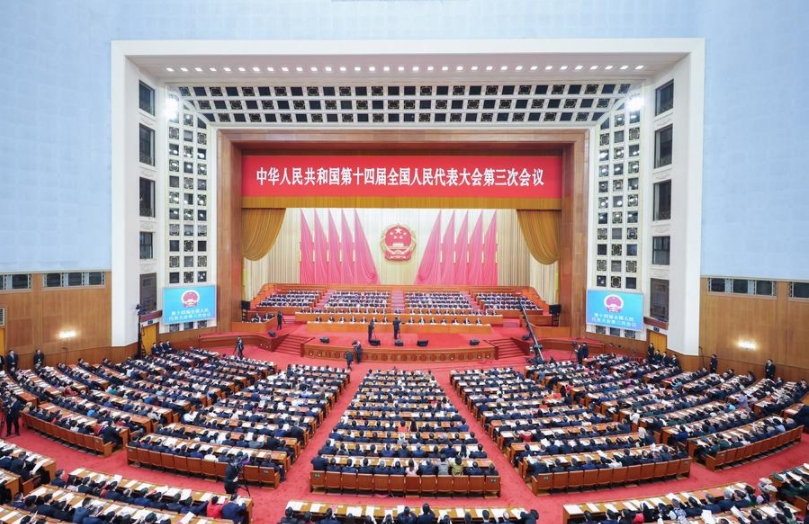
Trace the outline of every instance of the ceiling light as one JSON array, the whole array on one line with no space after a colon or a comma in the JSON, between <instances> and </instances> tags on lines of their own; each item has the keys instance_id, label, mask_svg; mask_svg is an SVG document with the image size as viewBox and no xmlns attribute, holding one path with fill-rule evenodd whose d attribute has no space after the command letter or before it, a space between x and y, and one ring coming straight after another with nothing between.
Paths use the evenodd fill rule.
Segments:
<instances>
[{"instance_id":1,"label":"ceiling light","mask_svg":"<svg viewBox=\"0 0 809 524\"><path fill-rule=\"evenodd\" d=\"M516 72L517 71L521 71L523 68L523 66L521 65L519 65L515 67Z\"/></svg>"},{"instance_id":2,"label":"ceiling light","mask_svg":"<svg viewBox=\"0 0 809 524\"><path fill-rule=\"evenodd\" d=\"M582 65L578 65L573 68L577 71L584 69Z\"/></svg>"},{"instance_id":3,"label":"ceiling light","mask_svg":"<svg viewBox=\"0 0 809 524\"><path fill-rule=\"evenodd\" d=\"M534 65L530 67L531 72L532 71L536 71L538 68L538 66L536 65Z\"/></svg>"},{"instance_id":4,"label":"ceiling light","mask_svg":"<svg viewBox=\"0 0 809 524\"><path fill-rule=\"evenodd\" d=\"M238 69L240 72L244 72L247 70L243 67L239 67Z\"/></svg>"},{"instance_id":5,"label":"ceiling light","mask_svg":"<svg viewBox=\"0 0 809 524\"><path fill-rule=\"evenodd\" d=\"M751 340L739 340L738 345L741 349L751 350L755 350L757 346L755 342Z\"/></svg>"},{"instance_id":6,"label":"ceiling light","mask_svg":"<svg viewBox=\"0 0 809 524\"><path fill-rule=\"evenodd\" d=\"M431 65L427 67L428 72L429 71L433 71L434 70L434 66Z\"/></svg>"},{"instance_id":7,"label":"ceiling light","mask_svg":"<svg viewBox=\"0 0 809 524\"><path fill-rule=\"evenodd\" d=\"M215 67L211 67L210 66L209 71L214 72L218 71L217 70Z\"/></svg>"},{"instance_id":8,"label":"ceiling light","mask_svg":"<svg viewBox=\"0 0 809 524\"><path fill-rule=\"evenodd\" d=\"M193 69L197 72L201 72L204 70L200 67L196 67Z\"/></svg>"},{"instance_id":9,"label":"ceiling light","mask_svg":"<svg viewBox=\"0 0 809 524\"><path fill-rule=\"evenodd\" d=\"M508 70L508 66L504 65L505 66L501 66L500 69L501 71L505 71Z\"/></svg>"},{"instance_id":10,"label":"ceiling light","mask_svg":"<svg viewBox=\"0 0 809 524\"><path fill-rule=\"evenodd\" d=\"M359 66L355 66L354 69L355 72L361 72L362 70L363 69Z\"/></svg>"},{"instance_id":11,"label":"ceiling light","mask_svg":"<svg viewBox=\"0 0 809 524\"><path fill-rule=\"evenodd\" d=\"M170 67L166 67L166 71L170 72L174 72L174 69Z\"/></svg>"},{"instance_id":12,"label":"ceiling light","mask_svg":"<svg viewBox=\"0 0 809 524\"><path fill-rule=\"evenodd\" d=\"M612 65L608 65L603 69L608 70L614 69Z\"/></svg>"},{"instance_id":13,"label":"ceiling light","mask_svg":"<svg viewBox=\"0 0 809 524\"><path fill-rule=\"evenodd\" d=\"M493 70L493 66L489 65L487 65L485 69L487 70L485 71L491 71Z\"/></svg>"},{"instance_id":14,"label":"ceiling light","mask_svg":"<svg viewBox=\"0 0 809 524\"><path fill-rule=\"evenodd\" d=\"M448 71L449 67L445 65L446 66L442 66L441 70L444 71Z\"/></svg>"},{"instance_id":15,"label":"ceiling light","mask_svg":"<svg viewBox=\"0 0 809 524\"><path fill-rule=\"evenodd\" d=\"M281 68L282 72L288 72L289 70L289 68L285 66L282 66Z\"/></svg>"},{"instance_id":16,"label":"ceiling light","mask_svg":"<svg viewBox=\"0 0 809 524\"><path fill-rule=\"evenodd\" d=\"M633 96L628 100L627 107L629 111L636 111L642 108L644 104L644 99L640 96Z\"/></svg>"},{"instance_id":17,"label":"ceiling light","mask_svg":"<svg viewBox=\"0 0 809 524\"><path fill-rule=\"evenodd\" d=\"M368 69L370 72L374 72L376 70L375 66L369 66Z\"/></svg>"},{"instance_id":18,"label":"ceiling light","mask_svg":"<svg viewBox=\"0 0 809 524\"><path fill-rule=\"evenodd\" d=\"M327 72L332 72L332 68L331 66L327 66L323 69Z\"/></svg>"},{"instance_id":19,"label":"ceiling light","mask_svg":"<svg viewBox=\"0 0 809 524\"><path fill-rule=\"evenodd\" d=\"M414 72L418 72L420 70L419 66L413 66L412 71Z\"/></svg>"},{"instance_id":20,"label":"ceiling light","mask_svg":"<svg viewBox=\"0 0 809 524\"><path fill-rule=\"evenodd\" d=\"M318 68L314 66L310 67L310 69L312 72L317 72L318 70Z\"/></svg>"},{"instance_id":21,"label":"ceiling light","mask_svg":"<svg viewBox=\"0 0 809 524\"><path fill-rule=\"evenodd\" d=\"M227 72L231 72L231 68L229 67L223 67L223 71Z\"/></svg>"},{"instance_id":22,"label":"ceiling light","mask_svg":"<svg viewBox=\"0 0 809 524\"><path fill-rule=\"evenodd\" d=\"M390 70L390 66L384 66L383 69L384 72L389 72Z\"/></svg>"},{"instance_id":23,"label":"ceiling light","mask_svg":"<svg viewBox=\"0 0 809 524\"><path fill-rule=\"evenodd\" d=\"M346 72L347 70L348 69L344 66L340 66L339 70L341 71L339 72Z\"/></svg>"},{"instance_id":24,"label":"ceiling light","mask_svg":"<svg viewBox=\"0 0 809 524\"><path fill-rule=\"evenodd\" d=\"M628 69L629 66L628 65L624 65L620 67L620 70L624 70Z\"/></svg>"},{"instance_id":25,"label":"ceiling light","mask_svg":"<svg viewBox=\"0 0 809 524\"><path fill-rule=\"evenodd\" d=\"M403 72L405 69L405 67L403 66L398 66L398 70L399 72Z\"/></svg>"},{"instance_id":26,"label":"ceiling light","mask_svg":"<svg viewBox=\"0 0 809 524\"><path fill-rule=\"evenodd\" d=\"M303 70L304 69L300 66L296 66L295 70L297 71L295 72L302 72Z\"/></svg>"},{"instance_id":27,"label":"ceiling light","mask_svg":"<svg viewBox=\"0 0 809 524\"><path fill-rule=\"evenodd\" d=\"M255 67L252 67L253 72L259 72L262 70L258 67L254 66Z\"/></svg>"},{"instance_id":28,"label":"ceiling light","mask_svg":"<svg viewBox=\"0 0 809 524\"><path fill-rule=\"evenodd\" d=\"M590 67L590 70L597 70L599 66L598 65L594 65Z\"/></svg>"},{"instance_id":29,"label":"ceiling light","mask_svg":"<svg viewBox=\"0 0 809 524\"><path fill-rule=\"evenodd\" d=\"M568 66L567 65L563 65L558 69L563 70L567 70L568 68Z\"/></svg>"},{"instance_id":30,"label":"ceiling light","mask_svg":"<svg viewBox=\"0 0 809 524\"><path fill-rule=\"evenodd\" d=\"M463 71L465 67L460 65L456 67L456 71Z\"/></svg>"},{"instance_id":31,"label":"ceiling light","mask_svg":"<svg viewBox=\"0 0 809 524\"><path fill-rule=\"evenodd\" d=\"M74 330L64 330L59 332L58 337L61 339L68 339L76 337L76 331Z\"/></svg>"},{"instance_id":32,"label":"ceiling light","mask_svg":"<svg viewBox=\"0 0 809 524\"><path fill-rule=\"evenodd\" d=\"M546 67L545 65L545 70L548 71L552 70L553 68L553 66L551 65L547 65Z\"/></svg>"},{"instance_id":33,"label":"ceiling light","mask_svg":"<svg viewBox=\"0 0 809 524\"><path fill-rule=\"evenodd\" d=\"M635 70L640 70L644 68L644 66L643 65L639 65L635 67Z\"/></svg>"},{"instance_id":34,"label":"ceiling light","mask_svg":"<svg viewBox=\"0 0 809 524\"><path fill-rule=\"evenodd\" d=\"M272 67L267 67L267 71L269 72L273 72L276 70Z\"/></svg>"},{"instance_id":35,"label":"ceiling light","mask_svg":"<svg viewBox=\"0 0 809 524\"><path fill-rule=\"evenodd\" d=\"M188 68L182 67L179 69L183 72L188 72Z\"/></svg>"},{"instance_id":36,"label":"ceiling light","mask_svg":"<svg viewBox=\"0 0 809 524\"><path fill-rule=\"evenodd\" d=\"M478 70L478 66L474 65L473 67L472 65L470 69L473 71L477 71Z\"/></svg>"}]
</instances>

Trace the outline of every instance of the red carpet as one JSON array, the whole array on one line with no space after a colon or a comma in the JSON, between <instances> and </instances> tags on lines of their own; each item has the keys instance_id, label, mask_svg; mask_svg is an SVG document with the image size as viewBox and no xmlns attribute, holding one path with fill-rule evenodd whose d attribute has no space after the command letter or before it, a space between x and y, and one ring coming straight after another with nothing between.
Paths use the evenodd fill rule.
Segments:
<instances>
[{"instance_id":1,"label":"red carpet","mask_svg":"<svg viewBox=\"0 0 809 524\"><path fill-rule=\"evenodd\" d=\"M638 497L713 486L734 481L745 481L755 486L759 478L802 462L809 456L809 444L806 439L793 448L764 459L720 472L711 472L701 466L692 465L690 478L684 480L645 484L638 487L536 497L506 460L504 455L488 437L449 384L449 373L458 363L449 363L432 367L434 375L477 436L490 458L494 461L502 479L502 496L496 499L469 498L453 499L452 505L500 507L510 505L538 508L541 516L540 522L552 523L561 522L563 504ZM392 498L381 496L335 495L311 494L309 489L310 461L326 440L329 429L337 422L356 392L362 378L369 368L368 363L353 366L352 381L298 460L292 467L285 482L276 490L251 487L254 504L254 523L275 523L279 521L288 500L298 499L391 506L402 504L419 508L423 500L416 498ZM26 430L22 437L13 439L15 443L55 459L58 467L67 471L81 467L167 485L223 492L222 484L191 477L187 477L126 465L125 452L117 452L112 457L104 458L74 450ZM274 361L281 369L291 363L327 365L334 363L265 352L254 347L246 347L245 357ZM521 369L525 364L525 358L519 357L498 361L477 362L476 367L512 366ZM547 352L545 357L570 358L570 352ZM397 367L407 369L423 368L423 365L399 363ZM512 328L501 331L515 331L514 336L520 336L525 331ZM388 368L393 366L375 363L373 368ZM284 332L295 331L285 327ZM222 351L228 353L232 348L227 348Z\"/></svg>"}]
</instances>

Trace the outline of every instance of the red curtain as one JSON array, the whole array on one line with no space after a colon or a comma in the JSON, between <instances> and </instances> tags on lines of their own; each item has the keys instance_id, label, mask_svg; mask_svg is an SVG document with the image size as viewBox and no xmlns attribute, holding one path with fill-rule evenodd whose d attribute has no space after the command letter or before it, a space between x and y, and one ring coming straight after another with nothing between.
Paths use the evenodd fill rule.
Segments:
<instances>
[{"instance_id":1,"label":"red curtain","mask_svg":"<svg viewBox=\"0 0 809 524\"><path fill-rule=\"evenodd\" d=\"M483 279L483 254L483 212L481 211L472 232L468 248L468 264L467 279L464 283L470 285L480 285L484 284Z\"/></svg>"},{"instance_id":2,"label":"red curtain","mask_svg":"<svg viewBox=\"0 0 809 524\"><path fill-rule=\"evenodd\" d=\"M341 279L342 283L357 283L355 279L355 261L354 256L355 248L352 236L344 211L341 209L341 234L342 238L341 247L341 253L342 259L341 266L342 272Z\"/></svg>"},{"instance_id":3,"label":"red curtain","mask_svg":"<svg viewBox=\"0 0 809 524\"><path fill-rule=\"evenodd\" d=\"M438 284L441 270L440 262L441 216L441 212L439 211L426 246L415 280L415 285L434 285Z\"/></svg>"},{"instance_id":4,"label":"red curtain","mask_svg":"<svg viewBox=\"0 0 809 524\"><path fill-rule=\"evenodd\" d=\"M457 285L461 285L466 284L467 280L468 264L467 254L468 246L468 211L464 216L457 238L455 245L454 254L455 265L453 283Z\"/></svg>"},{"instance_id":5,"label":"red curtain","mask_svg":"<svg viewBox=\"0 0 809 524\"><path fill-rule=\"evenodd\" d=\"M455 212L453 211L448 225L444 233L441 249L441 274L440 279L436 284L452 284L454 277L454 261L453 261L455 237L454 232Z\"/></svg>"},{"instance_id":6,"label":"red curtain","mask_svg":"<svg viewBox=\"0 0 809 524\"><path fill-rule=\"evenodd\" d=\"M315 227L314 240L315 256L314 260L315 270L315 283L328 283L330 275L328 264L328 245L324 231L317 211L315 211Z\"/></svg>"},{"instance_id":7,"label":"red curtain","mask_svg":"<svg viewBox=\"0 0 809 524\"><path fill-rule=\"evenodd\" d=\"M341 283L342 274L341 265L341 250L340 239L336 224L333 218L331 211L328 211L328 231L329 238L328 242L329 254L329 282L334 283Z\"/></svg>"},{"instance_id":8,"label":"red curtain","mask_svg":"<svg viewBox=\"0 0 809 524\"><path fill-rule=\"evenodd\" d=\"M497 285L498 280L497 263L497 227L496 225L497 213L495 212L487 230L484 241L483 254L483 276L482 281L483 285Z\"/></svg>"},{"instance_id":9,"label":"red curtain","mask_svg":"<svg viewBox=\"0 0 809 524\"><path fill-rule=\"evenodd\" d=\"M366 236L358 215L355 209L355 229L355 242L356 258L355 275L357 284L379 284L379 278Z\"/></svg>"},{"instance_id":10,"label":"red curtain","mask_svg":"<svg viewBox=\"0 0 809 524\"><path fill-rule=\"evenodd\" d=\"M316 282L315 277L314 248L314 244L311 231L303 211L300 212L301 226L301 240L300 244L301 250L299 280L301 284L311 284Z\"/></svg>"}]
</instances>

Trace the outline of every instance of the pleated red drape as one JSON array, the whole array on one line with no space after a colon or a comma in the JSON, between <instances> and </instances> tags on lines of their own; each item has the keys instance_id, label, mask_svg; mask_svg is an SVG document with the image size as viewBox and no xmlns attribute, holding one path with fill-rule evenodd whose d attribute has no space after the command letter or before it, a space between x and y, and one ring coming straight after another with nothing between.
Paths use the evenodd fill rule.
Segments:
<instances>
[{"instance_id":1,"label":"pleated red drape","mask_svg":"<svg viewBox=\"0 0 809 524\"><path fill-rule=\"evenodd\" d=\"M415 280L415 285L437 285L440 279L441 269L440 263L441 251L441 212L439 211L426 246Z\"/></svg>"},{"instance_id":2,"label":"pleated red drape","mask_svg":"<svg viewBox=\"0 0 809 524\"><path fill-rule=\"evenodd\" d=\"M328 264L328 244L325 233L318 214L315 212L314 252L315 254L315 283L328 283L330 276Z\"/></svg>"},{"instance_id":3,"label":"pleated red drape","mask_svg":"<svg viewBox=\"0 0 809 524\"><path fill-rule=\"evenodd\" d=\"M468 247L468 265L467 278L465 284L472 285L484 285L483 278L483 212L481 211L472 232Z\"/></svg>"},{"instance_id":4,"label":"pleated red drape","mask_svg":"<svg viewBox=\"0 0 809 524\"><path fill-rule=\"evenodd\" d=\"M468 211L464 215L458 235L455 243L454 256L455 263L453 283L457 285L462 285L467 282L468 264Z\"/></svg>"},{"instance_id":5,"label":"pleated red drape","mask_svg":"<svg viewBox=\"0 0 809 524\"><path fill-rule=\"evenodd\" d=\"M487 230L484 241L483 254L483 284L492 286L497 285L498 281L497 260L497 213L495 212Z\"/></svg>"},{"instance_id":6,"label":"pleated red drape","mask_svg":"<svg viewBox=\"0 0 809 524\"><path fill-rule=\"evenodd\" d=\"M356 283L355 274L355 260L354 256L355 250L355 245L344 211L341 209L341 257L342 255L341 268L342 271L341 278L342 283Z\"/></svg>"},{"instance_id":7,"label":"pleated red drape","mask_svg":"<svg viewBox=\"0 0 809 524\"><path fill-rule=\"evenodd\" d=\"M356 259L355 276L357 284L379 284L379 278L366 236L358 215L355 210L354 216L355 218L355 241Z\"/></svg>"},{"instance_id":8,"label":"pleated red drape","mask_svg":"<svg viewBox=\"0 0 809 524\"><path fill-rule=\"evenodd\" d=\"M316 282L315 277L314 244L311 231L303 211L300 212L301 226L301 241L300 243L301 253L299 275L299 282L303 284L312 284Z\"/></svg>"}]
</instances>

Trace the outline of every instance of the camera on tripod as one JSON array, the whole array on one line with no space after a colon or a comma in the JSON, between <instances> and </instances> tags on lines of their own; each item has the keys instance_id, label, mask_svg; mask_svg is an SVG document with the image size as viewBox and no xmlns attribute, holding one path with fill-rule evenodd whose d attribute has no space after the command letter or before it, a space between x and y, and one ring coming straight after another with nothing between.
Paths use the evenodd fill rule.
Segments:
<instances>
[{"instance_id":1,"label":"camera on tripod","mask_svg":"<svg viewBox=\"0 0 809 524\"><path fill-rule=\"evenodd\" d=\"M237 493L239 487L244 487L249 495L249 489L243 477L243 471L245 456L241 451L228 461L224 477L224 486L226 493L231 494L231 495Z\"/></svg>"}]
</instances>

